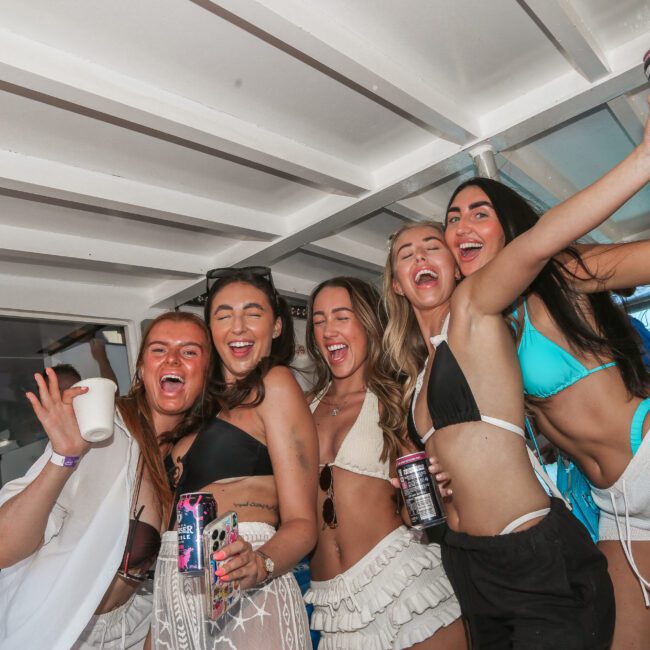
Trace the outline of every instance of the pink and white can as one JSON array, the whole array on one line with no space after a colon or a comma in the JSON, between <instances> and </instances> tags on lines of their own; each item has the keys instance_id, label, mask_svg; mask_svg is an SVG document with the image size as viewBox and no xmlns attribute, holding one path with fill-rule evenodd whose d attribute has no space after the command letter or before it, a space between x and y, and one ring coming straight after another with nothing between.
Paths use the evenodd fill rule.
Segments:
<instances>
[{"instance_id":1,"label":"pink and white can","mask_svg":"<svg viewBox=\"0 0 650 650\"><path fill-rule=\"evenodd\" d=\"M188 575L197 574L203 574L204 567L202 533L206 525L217 517L217 504L212 494L207 492L194 492L181 494L177 505L178 537L178 572Z\"/></svg>"}]
</instances>

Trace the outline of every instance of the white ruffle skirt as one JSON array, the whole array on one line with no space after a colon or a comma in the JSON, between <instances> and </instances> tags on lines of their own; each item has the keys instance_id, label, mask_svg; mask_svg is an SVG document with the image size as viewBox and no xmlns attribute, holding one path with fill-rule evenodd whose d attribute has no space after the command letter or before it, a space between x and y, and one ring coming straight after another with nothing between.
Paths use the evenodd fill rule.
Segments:
<instances>
[{"instance_id":1,"label":"white ruffle skirt","mask_svg":"<svg viewBox=\"0 0 650 650\"><path fill-rule=\"evenodd\" d=\"M321 632L320 650L401 650L429 638L439 629L450 624L460 616L460 607L442 566L439 545L421 543L421 533L401 526L382 539L367 555L345 572L328 581L312 581L304 600L314 606L310 627Z\"/></svg>"}]
</instances>

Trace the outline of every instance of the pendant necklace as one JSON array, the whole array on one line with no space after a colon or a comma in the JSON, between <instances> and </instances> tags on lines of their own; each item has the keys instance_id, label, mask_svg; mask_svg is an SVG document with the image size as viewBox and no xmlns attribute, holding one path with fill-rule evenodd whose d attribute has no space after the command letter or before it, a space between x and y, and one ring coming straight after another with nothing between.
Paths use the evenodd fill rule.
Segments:
<instances>
[{"instance_id":1,"label":"pendant necklace","mask_svg":"<svg viewBox=\"0 0 650 650\"><path fill-rule=\"evenodd\" d=\"M339 414L347 404L348 398L352 395L357 394L363 392L367 392L367 389L364 387L363 389L351 392L346 395L340 403L329 402L325 400L320 400L328 406L331 406L330 414L333 418L339 415Z\"/></svg>"}]
</instances>

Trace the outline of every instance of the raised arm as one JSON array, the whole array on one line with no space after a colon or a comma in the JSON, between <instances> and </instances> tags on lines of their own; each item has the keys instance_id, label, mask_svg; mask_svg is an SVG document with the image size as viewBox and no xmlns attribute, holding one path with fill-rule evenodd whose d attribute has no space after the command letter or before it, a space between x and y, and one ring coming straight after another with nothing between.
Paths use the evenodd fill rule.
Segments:
<instances>
[{"instance_id":1,"label":"raised arm","mask_svg":"<svg viewBox=\"0 0 650 650\"><path fill-rule=\"evenodd\" d=\"M650 179L650 118L646 123L643 141L628 156L609 172L591 185L550 210L530 229L513 240L488 264L463 282L473 311L485 314L499 314L511 304L530 284L548 261L572 243L602 223L646 184Z\"/></svg>"},{"instance_id":2,"label":"raised arm","mask_svg":"<svg viewBox=\"0 0 650 650\"><path fill-rule=\"evenodd\" d=\"M650 284L650 239L635 242L606 244L583 244L575 246L581 258L581 264L572 257L566 254L559 258L567 270L566 276L569 282L575 289L584 293L590 293L631 288L641 285Z\"/></svg>"},{"instance_id":3,"label":"raised arm","mask_svg":"<svg viewBox=\"0 0 650 650\"><path fill-rule=\"evenodd\" d=\"M0 568L6 568L31 555L42 545L48 522L61 491L74 470L70 468L57 466L43 458L39 463L41 468L33 479L20 479L5 486L3 492L8 495L15 487L20 491L0 505L0 537L3 541L0 547ZM81 456L89 449L89 444L81 438L71 404L72 398L85 392L88 388L71 388L60 395L56 375L51 369L47 369L49 388L40 374L34 375L39 389L40 400L32 393L27 393L27 397L51 442L53 451L64 456Z\"/></svg>"}]
</instances>

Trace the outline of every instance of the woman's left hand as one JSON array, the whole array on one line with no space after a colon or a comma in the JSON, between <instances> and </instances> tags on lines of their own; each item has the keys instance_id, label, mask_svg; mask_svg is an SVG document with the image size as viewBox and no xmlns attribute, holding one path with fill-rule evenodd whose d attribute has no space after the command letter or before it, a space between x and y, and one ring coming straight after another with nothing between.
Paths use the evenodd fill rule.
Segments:
<instances>
[{"instance_id":1,"label":"woman's left hand","mask_svg":"<svg viewBox=\"0 0 650 650\"><path fill-rule=\"evenodd\" d=\"M214 554L214 559L222 563L216 573L220 578L225 581L239 580L242 589L249 589L255 586L258 582L259 559L253 550L251 544L241 538L225 546Z\"/></svg>"}]
</instances>

